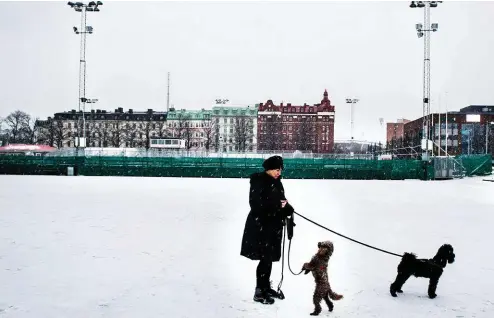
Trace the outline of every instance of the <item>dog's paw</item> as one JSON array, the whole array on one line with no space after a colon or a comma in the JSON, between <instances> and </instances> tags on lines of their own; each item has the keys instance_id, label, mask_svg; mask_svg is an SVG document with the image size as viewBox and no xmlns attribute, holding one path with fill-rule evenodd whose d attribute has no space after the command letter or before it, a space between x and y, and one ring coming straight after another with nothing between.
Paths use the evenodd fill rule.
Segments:
<instances>
[{"instance_id":1,"label":"dog's paw","mask_svg":"<svg viewBox=\"0 0 494 318\"><path fill-rule=\"evenodd\" d=\"M437 296L437 294L429 294L429 298L432 299L436 298Z\"/></svg>"},{"instance_id":2,"label":"dog's paw","mask_svg":"<svg viewBox=\"0 0 494 318\"><path fill-rule=\"evenodd\" d=\"M397 297L397 293L396 295L397 290L394 289L393 286L390 286L390 293L393 297Z\"/></svg>"},{"instance_id":3,"label":"dog's paw","mask_svg":"<svg viewBox=\"0 0 494 318\"><path fill-rule=\"evenodd\" d=\"M404 292L400 289L396 291L399 293L403 293Z\"/></svg>"}]
</instances>

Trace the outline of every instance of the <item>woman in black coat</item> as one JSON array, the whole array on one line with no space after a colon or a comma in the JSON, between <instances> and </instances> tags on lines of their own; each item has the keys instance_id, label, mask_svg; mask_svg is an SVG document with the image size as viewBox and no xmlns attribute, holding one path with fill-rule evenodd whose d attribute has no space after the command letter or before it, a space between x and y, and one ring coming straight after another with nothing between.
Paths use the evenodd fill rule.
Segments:
<instances>
[{"instance_id":1,"label":"woman in black coat","mask_svg":"<svg viewBox=\"0 0 494 318\"><path fill-rule=\"evenodd\" d=\"M275 303L273 297L278 297L278 293L271 288L270 283L270 278L272 266L272 262L280 261L282 242L283 228L286 217L291 216L294 210L287 202L281 180L281 172L283 169L283 159L279 156L274 156L265 160L263 164L265 171L252 174L250 178L250 189L249 202L251 209L247 217L241 245L241 255L252 260L260 260L256 272L257 283L255 291L254 300L262 303L269 304Z\"/></svg>"}]
</instances>

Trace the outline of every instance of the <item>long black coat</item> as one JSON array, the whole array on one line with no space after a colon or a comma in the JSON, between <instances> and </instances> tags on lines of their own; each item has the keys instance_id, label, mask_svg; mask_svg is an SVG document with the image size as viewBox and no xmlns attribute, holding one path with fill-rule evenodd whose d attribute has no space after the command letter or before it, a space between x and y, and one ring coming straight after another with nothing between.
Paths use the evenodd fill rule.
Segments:
<instances>
[{"instance_id":1,"label":"long black coat","mask_svg":"<svg viewBox=\"0 0 494 318\"><path fill-rule=\"evenodd\" d=\"M241 247L241 255L253 260L259 260L263 259L274 262L279 261L281 257L281 248L284 222L286 217L294 212L293 208L287 203L285 207L281 209L281 200L286 200L282 183L281 178L275 179L264 172L252 174L250 178L250 187L249 202L251 209L247 217L244 230Z\"/></svg>"}]
</instances>

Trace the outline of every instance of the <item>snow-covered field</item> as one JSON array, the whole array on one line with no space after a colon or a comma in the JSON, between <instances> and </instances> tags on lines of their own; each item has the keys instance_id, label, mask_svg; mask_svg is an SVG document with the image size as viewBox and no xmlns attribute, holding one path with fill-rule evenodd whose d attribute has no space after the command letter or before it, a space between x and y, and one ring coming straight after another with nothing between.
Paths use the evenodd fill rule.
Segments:
<instances>
[{"instance_id":1,"label":"snow-covered field","mask_svg":"<svg viewBox=\"0 0 494 318\"><path fill-rule=\"evenodd\" d=\"M248 209L249 179L209 179L94 177L0 176L0 317L72 318L113 317L187 317L210 318L257 317L306 318L312 310L313 277L309 275L292 276L285 265L284 292L287 298L269 306L253 303L256 263L239 256L242 232ZM324 310L321 316L348 317L494 317L494 256L491 248L494 241L494 184L477 178L460 180L437 182L405 181L284 180L287 197L297 211L336 231L396 253L415 252L421 257L432 257L441 244L448 242L455 247L456 262L447 266L438 286L438 297L433 300L427 298L427 279L410 278L399 298L392 298L387 290L395 277L399 258L360 246L297 218L291 258L292 270L297 271L315 253L318 241L329 239L335 241L335 250L329 266L330 281L334 290L346 297L336 303L333 314ZM275 287L280 279L281 263L275 263L272 277Z\"/></svg>"}]
</instances>

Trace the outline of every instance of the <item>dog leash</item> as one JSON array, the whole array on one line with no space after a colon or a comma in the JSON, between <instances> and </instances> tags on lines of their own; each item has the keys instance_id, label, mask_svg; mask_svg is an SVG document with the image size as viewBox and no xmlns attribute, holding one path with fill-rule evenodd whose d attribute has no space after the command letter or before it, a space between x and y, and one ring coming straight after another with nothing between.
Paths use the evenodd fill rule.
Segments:
<instances>
[{"instance_id":1,"label":"dog leash","mask_svg":"<svg viewBox=\"0 0 494 318\"><path fill-rule=\"evenodd\" d=\"M278 285L278 292L279 298L284 299L284 295L281 289L282 284L284 276L284 256L285 244L287 228L291 227L288 231L290 232L288 237L289 241L288 254L288 267L290 271L294 276L299 275L303 272L303 268L299 273L294 273L291 268L290 264L290 260L291 240L293 236L293 228L295 225L293 217L289 219L287 217L284 227L282 245L282 267L280 283ZM375 250L395 256L402 258L403 256L396 253L390 252L386 250L382 249L376 247L359 241L346 236L330 229L294 211L293 213L314 224L326 230L342 237L349 240Z\"/></svg>"},{"instance_id":2,"label":"dog leash","mask_svg":"<svg viewBox=\"0 0 494 318\"><path fill-rule=\"evenodd\" d=\"M293 233L293 226L295 226L293 215L291 219L287 219L284 228L283 232L282 249L282 264L281 277L280 281L278 285L278 290L277 290L279 298L283 299L285 298L283 292L281 291L281 287L283 282L284 274L284 254L287 228L291 226L292 227L288 236L289 241L288 248L288 267L291 273L296 276L301 274L303 272L303 268L299 273L294 273L291 268L290 263L290 259L291 241Z\"/></svg>"},{"instance_id":3,"label":"dog leash","mask_svg":"<svg viewBox=\"0 0 494 318\"><path fill-rule=\"evenodd\" d=\"M318 226L324 229L333 233L349 240L367 247L370 248L392 255L402 258L402 255L384 250L370 245L356 240L339 233L332 230L308 218L294 211L293 213Z\"/></svg>"}]
</instances>

